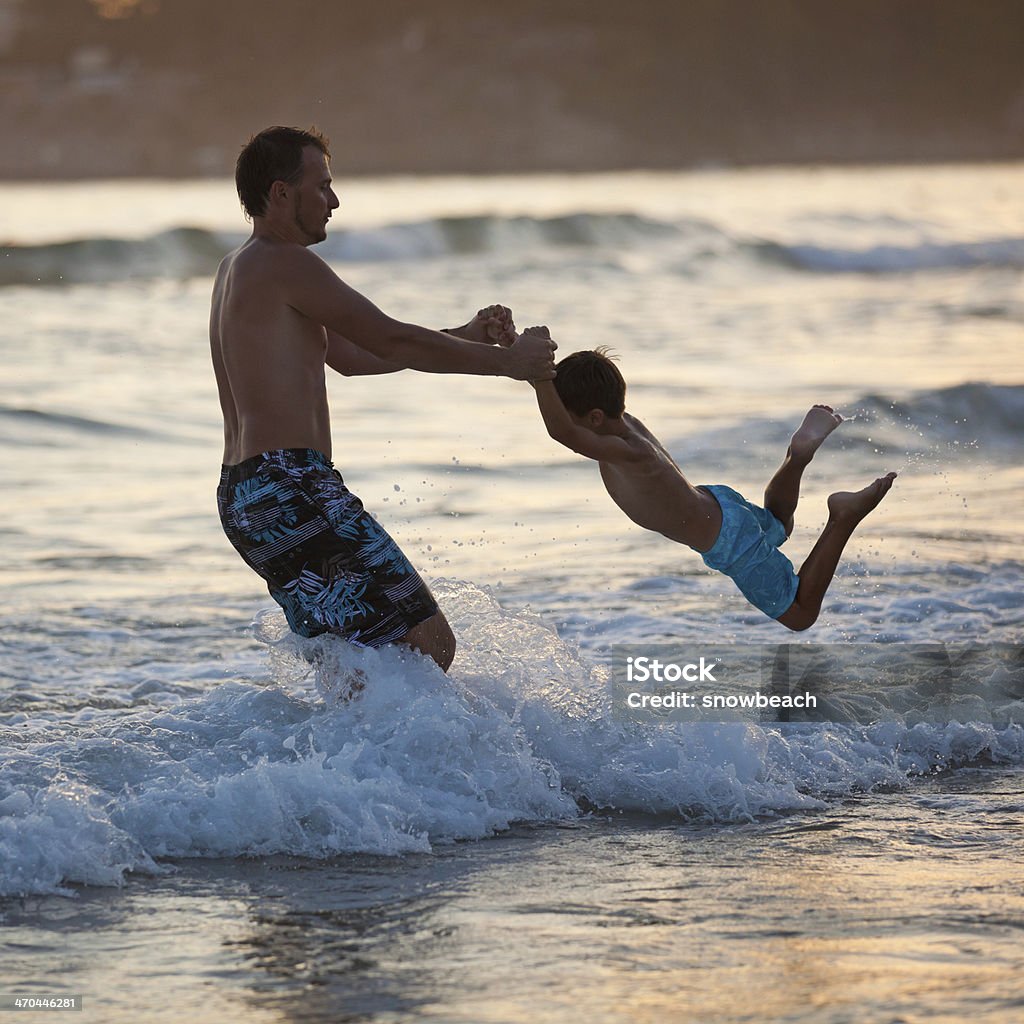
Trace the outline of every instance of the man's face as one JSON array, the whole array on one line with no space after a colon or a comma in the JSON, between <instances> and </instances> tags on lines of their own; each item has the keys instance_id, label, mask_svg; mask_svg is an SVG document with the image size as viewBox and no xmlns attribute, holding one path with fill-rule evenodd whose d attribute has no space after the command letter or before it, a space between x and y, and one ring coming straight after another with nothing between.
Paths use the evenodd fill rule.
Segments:
<instances>
[{"instance_id":1,"label":"man's face","mask_svg":"<svg viewBox=\"0 0 1024 1024\"><path fill-rule=\"evenodd\" d=\"M341 205L331 186L332 181L328 163L324 154L314 146L306 146L303 151L303 174L293 199L293 213L295 225L303 235L307 246L321 242L326 238L326 226L332 211Z\"/></svg>"}]
</instances>

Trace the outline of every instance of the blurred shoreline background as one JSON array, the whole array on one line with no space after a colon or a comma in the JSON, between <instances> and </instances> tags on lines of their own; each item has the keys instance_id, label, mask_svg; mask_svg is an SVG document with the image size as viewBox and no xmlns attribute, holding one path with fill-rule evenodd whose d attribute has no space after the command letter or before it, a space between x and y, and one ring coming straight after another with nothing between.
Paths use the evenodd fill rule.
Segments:
<instances>
[{"instance_id":1,"label":"blurred shoreline background","mask_svg":"<svg viewBox=\"0 0 1024 1024\"><path fill-rule=\"evenodd\" d=\"M609 0L481 4L475 0L439 0L429 5L389 0L338 5L292 0L286 5L225 0L0 0L0 179L45 180L140 177L216 177L231 173L238 148L253 131L272 123L320 125L332 139L336 175L481 173L682 168L771 164L1013 160L1024 157L1024 4L1014 0L661 0L632 4Z\"/></svg>"}]
</instances>

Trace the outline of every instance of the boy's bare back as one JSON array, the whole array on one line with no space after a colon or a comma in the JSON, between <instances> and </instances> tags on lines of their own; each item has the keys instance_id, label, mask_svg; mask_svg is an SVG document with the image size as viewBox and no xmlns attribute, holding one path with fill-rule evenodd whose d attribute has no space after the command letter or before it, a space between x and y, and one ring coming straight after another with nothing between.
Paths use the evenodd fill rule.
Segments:
<instances>
[{"instance_id":1,"label":"boy's bare back","mask_svg":"<svg viewBox=\"0 0 1024 1024\"><path fill-rule=\"evenodd\" d=\"M582 455L598 461L602 479L609 494L622 511L636 524L700 551L705 551L713 545L721 526L721 508L711 494L690 484L671 455L641 421L625 412L620 419L603 418L597 423L581 424L565 409L552 381L541 381L534 384L545 423L552 438Z\"/></svg>"}]
</instances>

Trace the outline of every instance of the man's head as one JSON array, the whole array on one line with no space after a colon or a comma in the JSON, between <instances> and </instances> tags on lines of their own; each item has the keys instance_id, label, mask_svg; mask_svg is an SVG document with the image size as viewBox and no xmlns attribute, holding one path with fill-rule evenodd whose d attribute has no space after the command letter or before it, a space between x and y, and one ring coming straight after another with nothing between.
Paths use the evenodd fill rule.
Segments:
<instances>
[{"instance_id":1,"label":"man's head","mask_svg":"<svg viewBox=\"0 0 1024 1024\"><path fill-rule=\"evenodd\" d=\"M303 233L314 241L322 241L326 234L325 227L327 216L338 204L330 185L328 140L315 129L305 130L278 126L263 130L249 140L237 158L235 179L239 197L246 212L251 218L266 217L269 209L275 202L282 203ZM319 209L321 198L326 202L326 213Z\"/></svg>"},{"instance_id":2,"label":"man's head","mask_svg":"<svg viewBox=\"0 0 1024 1024\"><path fill-rule=\"evenodd\" d=\"M563 404L570 413L578 417L585 417L595 410L600 410L608 419L620 419L624 410L626 384L620 372L603 347L598 349L573 353L556 364L555 387Z\"/></svg>"}]
</instances>

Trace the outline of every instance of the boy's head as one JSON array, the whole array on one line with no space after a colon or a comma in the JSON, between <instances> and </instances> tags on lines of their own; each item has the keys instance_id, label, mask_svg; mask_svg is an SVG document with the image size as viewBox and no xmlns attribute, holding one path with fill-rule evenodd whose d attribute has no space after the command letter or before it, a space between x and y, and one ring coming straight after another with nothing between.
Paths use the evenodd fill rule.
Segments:
<instances>
[{"instance_id":1,"label":"boy's head","mask_svg":"<svg viewBox=\"0 0 1024 1024\"><path fill-rule=\"evenodd\" d=\"M624 410L626 384L619 370L609 357L608 350L602 347L595 350L575 352L557 363L554 385L564 406L572 415L584 417L594 410L599 410L609 419L620 419Z\"/></svg>"}]
</instances>

